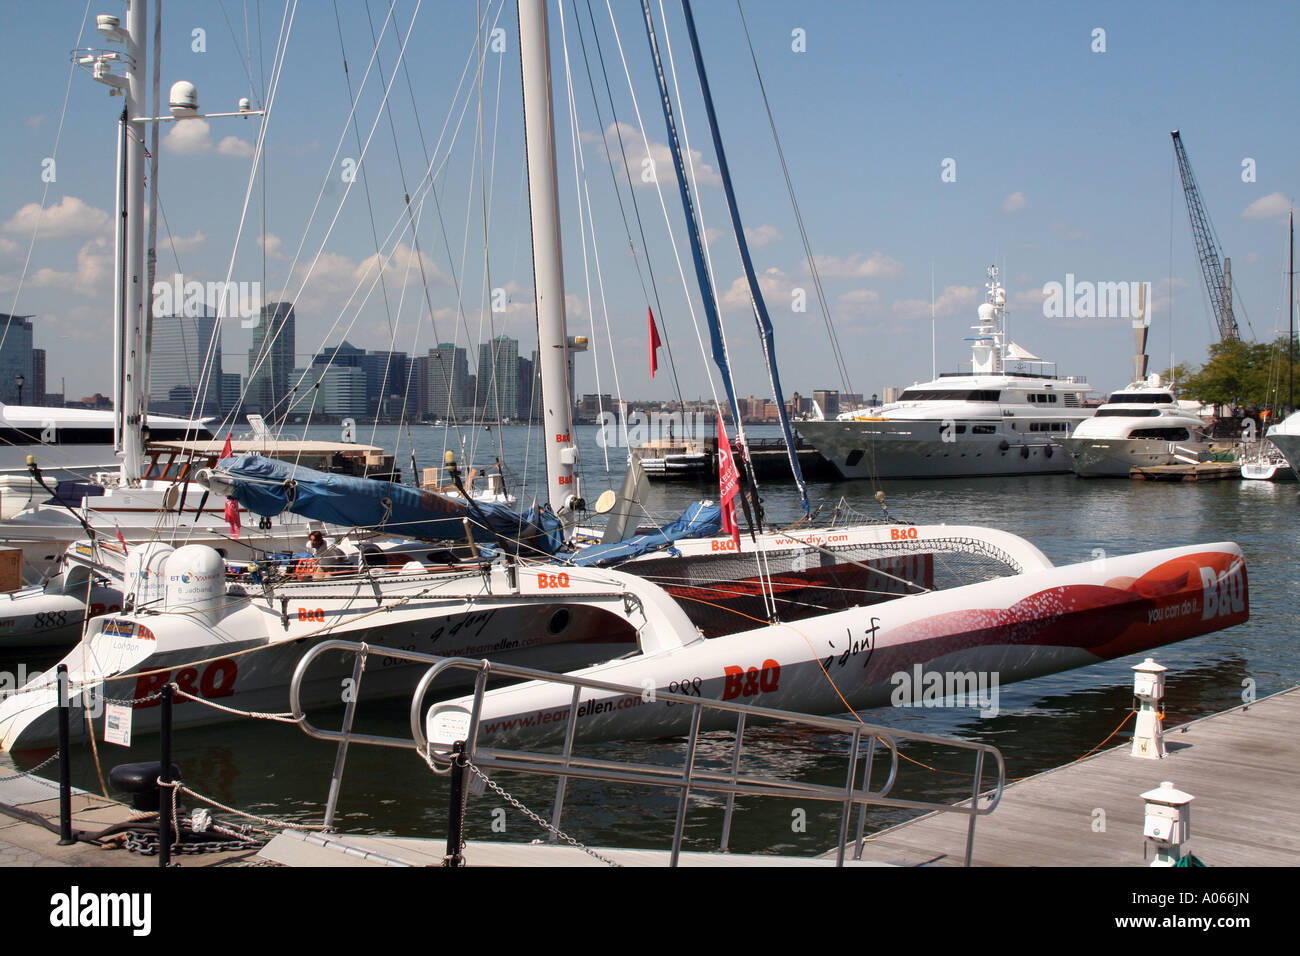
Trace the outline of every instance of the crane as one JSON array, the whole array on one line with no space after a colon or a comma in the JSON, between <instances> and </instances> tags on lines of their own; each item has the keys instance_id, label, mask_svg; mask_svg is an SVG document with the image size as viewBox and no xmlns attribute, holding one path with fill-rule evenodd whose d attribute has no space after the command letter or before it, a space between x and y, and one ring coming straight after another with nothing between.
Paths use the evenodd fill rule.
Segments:
<instances>
[{"instance_id":1,"label":"crane","mask_svg":"<svg viewBox=\"0 0 1300 956\"><path fill-rule=\"evenodd\" d=\"M1222 340L1237 340L1240 336L1232 305L1230 260L1221 257L1215 237L1178 130L1171 133L1188 209L1189 218L1212 308Z\"/></svg>"}]
</instances>

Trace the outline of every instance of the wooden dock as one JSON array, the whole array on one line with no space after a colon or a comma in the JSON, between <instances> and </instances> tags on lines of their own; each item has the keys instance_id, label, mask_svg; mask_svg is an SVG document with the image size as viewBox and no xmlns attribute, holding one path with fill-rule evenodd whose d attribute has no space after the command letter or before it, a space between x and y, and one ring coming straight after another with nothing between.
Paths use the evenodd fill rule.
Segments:
<instances>
[{"instance_id":1,"label":"wooden dock","mask_svg":"<svg viewBox=\"0 0 1300 956\"><path fill-rule=\"evenodd\" d=\"M1300 688L1293 688L1252 704L1196 720L1165 732L1167 758L1158 761L1131 757L1129 743L1007 786L1000 805L976 824L972 866L1145 866L1142 794L1166 781L1192 795L1190 851L1208 866L1300 866L1300 765ZM861 859L906 866L962 866L968 818L955 814L929 814L877 833L865 847Z\"/></svg>"},{"instance_id":2,"label":"wooden dock","mask_svg":"<svg viewBox=\"0 0 1300 956\"><path fill-rule=\"evenodd\" d=\"M1133 467L1130 472L1130 477L1135 480L1172 481L1188 482L1220 480L1235 480L1240 478L1240 465L1236 462L1201 462L1194 464L1184 464L1141 467Z\"/></svg>"},{"instance_id":3,"label":"wooden dock","mask_svg":"<svg viewBox=\"0 0 1300 956\"><path fill-rule=\"evenodd\" d=\"M100 843L78 842L65 846L58 846L58 785L39 776L25 776L0 781L0 828L0 866L123 867L158 867L158 857L129 852L122 848L121 837L106 839ZM95 834L131 819L134 811L125 804L74 788L71 801L73 830ZM252 847L245 851L227 851L199 854L173 855L173 861L183 866L218 866L236 864L250 860L258 848ZM48 827L34 821L38 817L47 821Z\"/></svg>"}]
</instances>

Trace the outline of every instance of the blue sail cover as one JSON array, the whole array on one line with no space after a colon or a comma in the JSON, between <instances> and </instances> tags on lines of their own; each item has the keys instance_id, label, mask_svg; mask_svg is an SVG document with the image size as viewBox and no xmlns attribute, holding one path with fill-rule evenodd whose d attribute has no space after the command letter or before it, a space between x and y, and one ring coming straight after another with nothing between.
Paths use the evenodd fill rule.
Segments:
<instances>
[{"instance_id":1,"label":"blue sail cover","mask_svg":"<svg viewBox=\"0 0 1300 956\"><path fill-rule=\"evenodd\" d=\"M251 454L222 459L217 469L229 477L235 485L233 497L251 512L267 518L287 511L327 523L349 527L370 527L393 535L432 540L465 541L464 519L469 519L475 542L495 542L504 539L526 539L532 547L552 552L556 546L554 534L539 534L539 525L502 504L484 503L469 506L465 501L391 482L326 473Z\"/></svg>"},{"instance_id":2,"label":"blue sail cover","mask_svg":"<svg viewBox=\"0 0 1300 956\"><path fill-rule=\"evenodd\" d=\"M579 552L568 561L572 564L581 567L611 564L667 547L678 539L708 536L718 533L721 527L721 510L718 505L695 502L687 508L680 518L658 530L621 541L593 545Z\"/></svg>"}]
</instances>

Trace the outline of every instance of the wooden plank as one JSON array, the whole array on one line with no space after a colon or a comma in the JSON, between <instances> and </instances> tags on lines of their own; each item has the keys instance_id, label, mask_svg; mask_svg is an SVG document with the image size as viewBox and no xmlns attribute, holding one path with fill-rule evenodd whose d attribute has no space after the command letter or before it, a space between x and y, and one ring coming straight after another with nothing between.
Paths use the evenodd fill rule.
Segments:
<instances>
[{"instance_id":1,"label":"wooden plank","mask_svg":"<svg viewBox=\"0 0 1300 956\"><path fill-rule=\"evenodd\" d=\"M1294 718L1300 711L1300 687L1255 703L1191 722L1166 735L1167 744L1174 744L1166 760L1152 761L1131 757L1128 744L1008 785L998 809L977 821L973 855L974 865L1146 865L1142 852L1143 806L1139 794L1168 779L1193 796L1191 850L1212 865L1300 866L1300 808L1294 796L1300 788L1300 740L1294 732ZM962 865L968 820L956 814L929 814L878 832L863 849L863 858L921 865ZM1092 831L1092 809L1105 810L1105 832Z\"/></svg>"}]
</instances>

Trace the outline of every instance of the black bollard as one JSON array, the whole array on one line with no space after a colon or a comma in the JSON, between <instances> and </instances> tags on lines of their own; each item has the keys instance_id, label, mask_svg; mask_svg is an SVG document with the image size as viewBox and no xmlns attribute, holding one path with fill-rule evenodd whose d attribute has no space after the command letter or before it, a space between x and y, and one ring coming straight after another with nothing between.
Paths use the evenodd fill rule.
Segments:
<instances>
[{"instance_id":1,"label":"black bollard","mask_svg":"<svg viewBox=\"0 0 1300 956\"><path fill-rule=\"evenodd\" d=\"M466 769L464 751L465 745L463 741L453 744L450 783L449 812L447 846L444 865L448 867L459 867L463 865L461 850L465 796L464 781Z\"/></svg>"},{"instance_id":2,"label":"black bollard","mask_svg":"<svg viewBox=\"0 0 1300 956\"><path fill-rule=\"evenodd\" d=\"M169 683L162 688L161 737L161 765L159 769L159 780L164 784L171 782L172 717L174 685ZM159 786L159 867L166 867L170 865L172 827L172 793L170 788Z\"/></svg>"},{"instance_id":3,"label":"black bollard","mask_svg":"<svg viewBox=\"0 0 1300 956\"><path fill-rule=\"evenodd\" d=\"M59 744L59 792L60 838L57 845L66 846L75 843L72 828L71 797L71 777L70 764L71 760L69 718L68 683L68 670L66 664L58 664L56 672L56 692L58 696L58 722ZM89 732L94 733L92 725Z\"/></svg>"}]
</instances>

